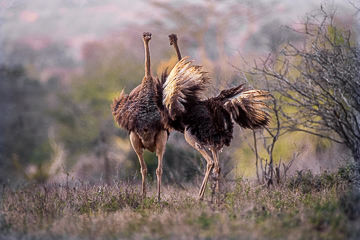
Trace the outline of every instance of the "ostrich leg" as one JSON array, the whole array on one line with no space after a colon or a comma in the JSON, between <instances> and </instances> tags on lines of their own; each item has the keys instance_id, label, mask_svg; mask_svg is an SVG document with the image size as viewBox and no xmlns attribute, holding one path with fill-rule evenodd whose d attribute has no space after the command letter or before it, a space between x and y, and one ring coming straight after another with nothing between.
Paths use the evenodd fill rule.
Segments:
<instances>
[{"instance_id":1,"label":"ostrich leg","mask_svg":"<svg viewBox=\"0 0 360 240\"><path fill-rule=\"evenodd\" d=\"M140 164L141 168L142 182L142 197L145 198L146 196L146 183L145 183L147 172L147 167L145 162L143 158L143 147L140 139L136 133L132 132L130 134L130 141L134 150L136 153L138 157Z\"/></svg>"},{"instance_id":2,"label":"ostrich leg","mask_svg":"<svg viewBox=\"0 0 360 240\"><path fill-rule=\"evenodd\" d=\"M181 54L177 44L177 35L175 34L171 34L169 35L170 45L173 45L175 49L177 54L178 60L179 62L181 59Z\"/></svg>"},{"instance_id":3,"label":"ostrich leg","mask_svg":"<svg viewBox=\"0 0 360 240\"><path fill-rule=\"evenodd\" d=\"M156 154L158 158L158 168L156 169L157 181L157 198L159 202L160 200L161 180L162 176L162 165L163 157L165 150L165 146L167 141L168 135L167 131L161 131L157 134L156 139Z\"/></svg>"},{"instance_id":4,"label":"ostrich leg","mask_svg":"<svg viewBox=\"0 0 360 240\"><path fill-rule=\"evenodd\" d=\"M185 140L203 156L207 162L207 166L204 178L202 184L200 188L199 195L199 200L202 200L204 195L205 189L208 181L209 175L211 171L214 166L214 163L210 155L201 144L200 144L196 141L196 137L192 136L189 130L186 130L184 133Z\"/></svg>"},{"instance_id":5,"label":"ostrich leg","mask_svg":"<svg viewBox=\"0 0 360 240\"><path fill-rule=\"evenodd\" d=\"M213 176L213 178L215 182L215 187L216 201L218 201L219 194L220 190L219 186L220 172L219 158L218 151L214 148L211 149L211 150L214 161Z\"/></svg>"}]
</instances>

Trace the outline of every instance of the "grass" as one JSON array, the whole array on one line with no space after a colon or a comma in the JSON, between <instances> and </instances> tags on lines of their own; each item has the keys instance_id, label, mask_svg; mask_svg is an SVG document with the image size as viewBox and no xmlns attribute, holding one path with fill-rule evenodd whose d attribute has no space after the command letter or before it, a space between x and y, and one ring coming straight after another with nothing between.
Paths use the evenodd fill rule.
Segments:
<instances>
[{"instance_id":1,"label":"grass","mask_svg":"<svg viewBox=\"0 0 360 240\"><path fill-rule=\"evenodd\" d=\"M164 187L163 200L159 203L152 197L142 199L138 192L140 186L136 184L90 185L82 183L74 183L66 185L53 184L43 185L30 185L15 189L3 186L0 209L0 239L357 239L360 234L360 193L354 182L353 169L343 168L336 172L313 176L310 171L300 172L282 185L269 188L242 179L226 184L228 190L221 195L221 201L217 204L206 201L198 202L196 199L197 187L189 186L186 191L169 186ZM210 199L208 191L206 197Z\"/></svg>"}]
</instances>

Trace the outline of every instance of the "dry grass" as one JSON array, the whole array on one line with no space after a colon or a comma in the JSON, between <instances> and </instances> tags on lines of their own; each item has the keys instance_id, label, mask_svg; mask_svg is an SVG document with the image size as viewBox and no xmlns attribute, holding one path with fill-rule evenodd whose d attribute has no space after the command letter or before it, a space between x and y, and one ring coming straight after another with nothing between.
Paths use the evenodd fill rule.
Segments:
<instances>
[{"instance_id":1,"label":"dry grass","mask_svg":"<svg viewBox=\"0 0 360 240\"><path fill-rule=\"evenodd\" d=\"M351 186L354 179L352 168L342 168L337 173L314 176L308 171L290 179L286 184L269 189L240 179L235 183L227 183L230 189L222 195L220 204L215 204L205 201L199 203L196 199L197 187L188 187L186 191L169 186L165 187L163 200L158 204L152 196L143 200L138 193L139 185L130 184L98 185L89 185L82 183L74 183L66 185L30 185L15 189L3 187L0 211L0 239L7 239L356 239L360 234L360 192Z\"/></svg>"}]
</instances>

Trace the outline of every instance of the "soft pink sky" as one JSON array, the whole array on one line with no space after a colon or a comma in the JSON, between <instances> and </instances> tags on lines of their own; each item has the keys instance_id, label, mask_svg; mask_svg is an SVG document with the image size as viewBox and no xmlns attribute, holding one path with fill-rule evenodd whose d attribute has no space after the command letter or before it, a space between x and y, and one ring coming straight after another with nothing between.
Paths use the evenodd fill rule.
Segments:
<instances>
[{"instance_id":1,"label":"soft pink sky","mask_svg":"<svg viewBox=\"0 0 360 240\"><path fill-rule=\"evenodd\" d=\"M45 47L53 41L66 43L72 50L75 57L78 57L82 44L88 41L105 39L111 36L121 37L121 31L126 28L129 34L138 35L142 32L141 25L157 19L161 20L163 15L161 9L155 7L151 2L171 2L166 0L158 1L134 0L132 1L122 0L29 0L0 0L0 44L5 41L8 47L13 42L25 42L35 49ZM287 23L296 22L306 12L318 7L324 0L305 0L301 1L285 0L279 0L273 9L268 10L277 12L276 17ZM242 47L251 36L251 34L259 29L259 22L265 22L269 19L258 19L258 20L243 27L238 34L239 45L230 47L238 48ZM201 4L207 4L208 2L204 0L183 0L182 2L189 2ZM229 0L218 2L219 9L234 1ZM326 1L327 2L334 2L335 5L343 2L342 0ZM175 4L180 1L170 1ZM270 2L265 0L259 2ZM139 26L134 28L129 26Z\"/></svg>"}]
</instances>

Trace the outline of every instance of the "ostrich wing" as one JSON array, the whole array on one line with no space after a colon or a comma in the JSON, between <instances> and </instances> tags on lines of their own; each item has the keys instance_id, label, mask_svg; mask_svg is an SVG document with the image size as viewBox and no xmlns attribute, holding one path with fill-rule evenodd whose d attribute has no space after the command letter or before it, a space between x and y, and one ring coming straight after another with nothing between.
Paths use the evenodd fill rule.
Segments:
<instances>
[{"instance_id":1,"label":"ostrich wing","mask_svg":"<svg viewBox=\"0 0 360 240\"><path fill-rule=\"evenodd\" d=\"M134 111L134 105L135 107L134 101L139 91L140 87L138 85L138 87L134 89L130 95L124 93L123 89L119 96L114 99L112 105L111 104L112 113L116 122L117 122L120 127L129 131L131 131L133 128L134 123L132 121L130 116Z\"/></svg>"},{"instance_id":2,"label":"ostrich wing","mask_svg":"<svg viewBox=\"0 0 360 240\"><path fill-rule=\"evenodd\" d=\"M169 114L170 118L174 119L178 116L186 112L185 105L196 101L201 100L202 94L208 84L210 79L207 77L207 73L202 70L202 66L192 65L192 62L188 60L188 57L184 57L182 60L177 63L171 71L166 80L163 86L163 96L162 101Z\"/></svg>"},{"instance_id":3,"label":"ostrich wing","mask_svg":"<svg viewBox=\"0 0 360 240\"><path fill-rule=\"evenodd\" d=\"M226 110L230 113L234 121L244 128L249 128L253 129L265 126L269 123L270 119L269 115L266 111L268 108L266 101L269 100L270 95L267 91L257 90L250 90L241 93L225 102L224 106Z\"/></svg>"}]
</instances>

